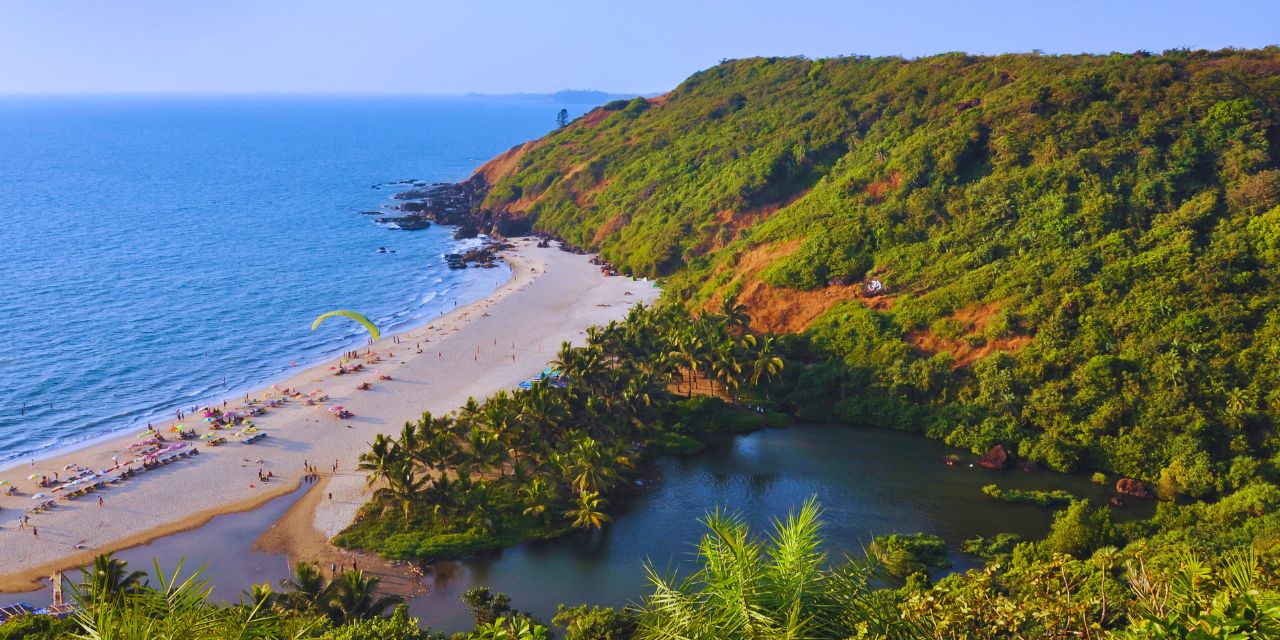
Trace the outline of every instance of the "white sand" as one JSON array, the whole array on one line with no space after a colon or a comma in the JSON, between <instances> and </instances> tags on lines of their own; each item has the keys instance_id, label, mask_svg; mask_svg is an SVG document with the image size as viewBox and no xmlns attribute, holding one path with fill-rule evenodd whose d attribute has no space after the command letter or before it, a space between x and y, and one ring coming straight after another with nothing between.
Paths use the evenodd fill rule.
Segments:
<instances>
[{"instance_id":1,"label":"white sand","mask_svg":"<svg viewBox=\"0 0 1280 640\"><path fill-rule=\"evenodd\" d=\"M126 447L136 441L133 433L6 470L0 476L23 489L20 496L0 497L0 590L35 587L32 581L56 569L80 565L97 553L124 548L173 532L201 525L214 515L251 508L299 486L305 459L328 475L336 459L340 468L315 514L315 526L329 538L347 526L365 497L363 474L356 471L357 457L378 432L394 434L424 411L442 414L457 408L469 397L480 399L538 373L565 342L579 339L587 327L622 318L632 304L655 301L660 291L649 282L603 277L587 257L534 247L532 241L521 239L507 256L513 277L488 297L400 336L400 345L389 336L372 347L384 360L355 375L334 376L330 362L301 372L277 386L305 391L321 389L356 415L352 420L337 420L323 407L311 407L295 400L254 420L269 436L250 446L232 440L222 447L200 446L200 456L181 460L75 501L59 500L53 510L30 517L40 536L17 528L18 518L32 505L38 482L25 479L34 472L51 476L72 462L99 469L111 467L111 456L129 459ZM258 482L257 470L271 471L276 477L266 484ZM355 385L368 380L374 387L360 392ZM203 421L187 420L203 431ZM393 379L380 381L374 370ZM106 500L103 508L97 505L98 494ZM167 434L168 423L156 427ZM420 341L424 354L415 353Z\"/></svg>"}]
</instances>

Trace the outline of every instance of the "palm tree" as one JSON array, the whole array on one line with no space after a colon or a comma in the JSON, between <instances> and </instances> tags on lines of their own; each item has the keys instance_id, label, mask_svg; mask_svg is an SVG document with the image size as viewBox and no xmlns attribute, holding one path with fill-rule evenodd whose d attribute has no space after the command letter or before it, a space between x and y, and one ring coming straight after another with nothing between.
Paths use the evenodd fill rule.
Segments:
<instances>
[{"instance_id":1,"label":"palm tree","mask_svg":"<svg viewBox=\"0 0 1280 640\"><path fill-rule=\"evenodd\" d=\"M579 495L574 507L566 511L564 515L571 519L572 526L580 528L589 529L593 527L599 529L603 527L604 523L611 519L603 510L609 502L605 499L601 498L598 492L589 491Z\"/></svg>"},{"instance_id":2,"label":"palm tree","mask_svg":"<svg viewBox=\"0 0 1280 640\"><path fill-rule=\"evenodd\" d=\"M737 333L746 330L750 322L750 318L747 308L743 305L737 302L736 296L726 296L722 301L720 313L726 328L731 333Z\"/></svg>"},{"instance_id":3,"label":"palm tree","mask_svg":"<svg viewBox=\"0 0 1280 640\"><path fill-rule=\"evenodd\" d=\"M690 333L686 335L679 336L675 341L675 349L670 353L679 365L688 370L688 388L687 397L692 395L694 384L699 370L702 366L702 357L704 346L698 337Z\"/></svg>"},{"instance_id":4,"label":"palm tree","mask_svg":"<svg viewBox=\"0 0 1280 640\"><path fill-rule=\"evenodd\" d=\"M755 358L751 366L751 383L758 386L763 378L766 386L766 398L767 396L767 386L777 374L781 372L785 364L782 358L777 355L776 342L774 336L768 336L762 340L755 354Z\"/></svg>"},{"instance_id":5,"label":"palm tree","mask_svg":"<svg viewBox=\"0 0 1280 640\"><path fill-rule=\"evenodd\" d=\"M835 638L868 637L892 639L916 637L918 630L900 620L899 612L891 601L874 597L868 584L870 568L849 563L826 570L826 555L820 550L821 534L820 510L812 499L796 513L776 523L773 535L765 542L753 537L743 519L716 511L704 521L709 531L700 542L699 555L704 567L682 580L659 575L651 566L647 569L654 591L642 607L637 639L678 638L693 640L744 640L784 638Z\"/></svg>"},{"instance_id":6,"label":"palm tree","mask_svg":"<svg viewBox=\"0 0 1280 640\"><path fill-rule=\"evenodd\" d=\"M553 637L546 627L530 620L527 616L520 615L510 618L501 617L490 623L479 624L471 633L465 637L469 640L549 640Z\"/></svg>"},{"instance_id":7,"label":"palm tree","mask_svg":"<svg viewBox=\"0 0 1280 640\"><path fill-rule=\"evenodd\" d=\"M362 570L354 569L341 573L326 587L324 595L324 612L336 626L355 620L380 616L388 609L404 601L398 596L378 596L379 577L373 576L366 576Z\"/></svg>"},{"instance_id":8,"label":"palm tree","mask_svg":"<svg viewBox=\"0 0 1280 640\"><path fill-rule=\"evenodd\" d=\"M486 533L493 533L498 529L501 515L493 502L493 493L488 484L483 481L478 481L464 496L467 521L471 525L479 528Z\"/></svg>"},{"instance_id":9,"label":"palm tree","mask_svg":"<svg viewBox=\"0 0 1280 640\"><path fill-rule=\"evenodd\" d=\"M298 561L294 567L294 577L290 579L281 579L280 584L282 591L277 597L277 601L284 609L299 613L320 612L324 605L324 596L327 584L319 564L315 562Z\"/></svg>"},{"instance_id":10,"label":"palm tree","mask_svg":"<svg viewBox=\"0 0 1280 640\"><path fill-rule=\"evenodd\" d=\"M483 468L497 468L500 472L500 476L505 477L505 462L507 458L507 449L494 433L480 430L471 431L470 440L471 452L477 464Z\"/></svg>"},{"instance_id":11,"label":"palm tree","mask_svg":"<svg viewBox=\"0 0 1280 640\"><path fill-rule=\"evenodd\" d=\"M118 601L125 596L147 588L146 580L147 574L142 571L128 572L127 562L116 558L113 552L96 556L89 567L82 569L83 580L76 590L81 600L97 602L104 600Z\"/></svg>"},{"instance_id":12,"label":"palm tree","mask_svg":"<svg viewBox=\"0 0 1280 640\"><path fill-rule=\"evenodd\" d=\"M203 569L181 579L181 563L172 575L166 575L157 564L153 575L159 583L156 588L141 588L124 594L121 598L94 602L81 600L81 607L73 614L80 631L75 637L85 640L144 640L167 639L198 640L257 640L267 638L299 638L314 637L318 623L308 619L286 620L263 603L229 606L214 605L208 601L213 589L207 580L199 579Z\"/></svg>"},{"instance_id":13,"label":"palm tree","mask_svg":"<svg viewBox=\"0 0 1280 640\"><path fill-rule=\"evenodd\" d=\"M394 470L403 464L402 450L394 440L382 434L377 434L370 446L370 450L359 455L358 470L369 472L365 479L368 486L372 486L381 481L388 481Z\"/></svg>"},{"instance_id":14,"label":"palm tree","mask_svg":"<svg viewBox=\"0 0 1280 640\"><path fill-rule=\"evenodd\" d=\"M397 505L401 507L404 517L408 518L414 502L421 498L422 492L428 481L427 477L418 477L411 463L401 462L388 474L386 486L377 490L374 494L374 499Z\"/></svg>"},{"instance_id":15,"label":"palm tree","mask_svg":"<svg viewBox=\"0 0 1280 640\"><path fill-rule=\"evenodd\" d=\"M458 503L457 499L458 491L447 475L442 473L433 480L423 493L424 500L431 505L434 515L438 518L445 520L452 516Z\"/></svg>"},{"instance_id":16,"label":"palm tree","mask_svg":"<svg viewBox=\"0 0 1280 640\"><path fill-rule=\"evenodd\" d=\"M556 497L545 479L541 477L536 477L520 488L522 502L525 506L522 514L532 516L542 522L546 522L549 511L554 502Z\"/></svg>"},{"instance_id":17,"label":"palm tree","mask_svg":"<svg viewBox=\"0 0 1280 640\"><path fill-rule=\"evenodd\" d=\"M243 591L241 595L241 604L251 608L260 608L269 609L274 607L279 597L266 582L259 584L252 584L250 589Z\"/></svg>"},{"instance_id":18,"label":"palm tree","mask_svg":"<svg viewBox=\"0 0 1280 640\"><path fill-rule=\"evenodd\" d=\"M418 461L427 469L442 471L461 462L462 452L457 436L449 431L436 431L424 445Z\"/></svg>"},{"instance_id":19,"label":"palm tree","mask_svg":"<svg viewBox=\"0 0 1280 640\"><path fill-rule=\"evenodd\" d=\"M617 470L612 466L616 461L608 456L599 442L588 436L583 435L575 440L567 457L566 471L571 484L579 494L594 492L607 491L619 478Z\"/></svg>"}]
</instances>

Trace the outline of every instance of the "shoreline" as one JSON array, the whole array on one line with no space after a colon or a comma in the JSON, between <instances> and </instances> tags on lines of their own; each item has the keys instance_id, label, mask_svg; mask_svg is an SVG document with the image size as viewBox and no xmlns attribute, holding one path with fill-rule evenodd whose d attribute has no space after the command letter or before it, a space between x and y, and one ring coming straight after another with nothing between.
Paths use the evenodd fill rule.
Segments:
<instances>
[{"instance_id":1,"label":"shoreline","mask_svg":"<svg viewBox=\"0 0 1280 640\"><path fill-rule=\"evenodd\" d=\"M308 369L330 365L344 358L340 355L349 347L363 349L368 348L367 343L358 345L349 344L333 352L327 351L297 358L298 366L286 366L265 376L260 380L240 386L229 388L219 393L189 402L201 407L218 405L223 399L240 405L243 396L260 396L274 385L282 385ZM103 445L123 436L144 429L147 421L146 414L132 419L137 424L131 424L63 445L58 445L38 453L0 462L0 476L29 463L33 458L37 462L50 458L73 454L77 451ZM388 338L402 336L417 331L434 322L440 321L459 310L487 299L513 279L515 273L509 273L505 281L500 282L487 294L460 307L455 307L433 316L424 316L399 322L394 333L388 332L383 335ZM177 421L172 418L174 410L181 408L185 412L189 407L184 400L182 408L175 405L156 414L152 423L158 426L166 426ZM3 511L0 511L0 528L3 527Z\"/></svg>"},{"instance_id":2,"label":"shoreline","mask_svg":"<svg viewBox=\"0 0 1280 640\"><path fill-rule=\"evenodd\" d=\"M72 461L94 469L109 468L134 440L128 433L0 471L0 477L23 489L23 496L0 496L0 538L7 543L0 557L0 592L29 591L54 570L75 566L103 551L125 548L200 526L216 515L249 510L300 487L303 460L321 469L336 494L363 496L364 475L354 472L357 457L376 433L393 433L426 410L442 413L460 406L468 396L484 397L539 371L563 342L578 337L587 327L619 317L629 304L654 300L658 290L649 282L604 277L582 256L534 247L530 239L521 239L503 255L511 269L511 276L490 294L412 329L388 336L368 348L386 359L357 374L331 375L341 357L298 371L287 380L249 394L258 397L274 388L319 389L332 398L325 406L344 405L356 414L351 420L338 420L322 409L294 400L253 420L269 437L252 446L234 441L213 449L191 440L202 453L99 491L106 507L98 507L92 495L76 501L57 500L55 509L30 517L40 536L18 529L17 518L35 503L29 496L39 490L26 476L32 472L52 476ZM363 500L348 499L339 504L319 504L313 519L326 541L349 522ZM254 470L270 471L275 477L263 487ZM359 381L374 384L370 391L354 391ZM174 421L168 420L155 426L163 434ZM390 382L377 379L378 371L392 376ZM415 353L410 341L418 342L423 353ZM331 473L330 459L339 465L338 473Z\"/></svg>"}]
</instances>

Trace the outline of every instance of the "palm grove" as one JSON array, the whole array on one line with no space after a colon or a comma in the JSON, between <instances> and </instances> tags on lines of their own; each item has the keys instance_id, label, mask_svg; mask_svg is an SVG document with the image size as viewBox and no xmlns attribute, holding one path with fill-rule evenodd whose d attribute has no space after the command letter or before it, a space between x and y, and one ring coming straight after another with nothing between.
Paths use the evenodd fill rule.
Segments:
<instances>
[{"instance_id":1,"label":"palm grove","mask_svg":"<svg viewBox=\"0 0 1280 640\"><path fill-rule=\"evenodd\" d=\"M671 418L696 401L682 400L700 382L731 398L748 388L755 394L784 370L773 337L759 337L746 330L746 312L730 298L719 311L692 315L678 306L635 307L623 322L589 329L583 347L564 345L552 365L558 376L537 381L530 388L498 393L481 403L471 399L457 412L444 416L423 415L419 421L405 425L398 437L378 435L360 461L375 494L354 525L337 538L338 544L376 550L394 558L439 558L508 545L521 540L561 534L570 528L599 528L608 520L607 501L650 450L662 451L699 446L681 431L709 428Z\"/></svg>"}]
</instances>

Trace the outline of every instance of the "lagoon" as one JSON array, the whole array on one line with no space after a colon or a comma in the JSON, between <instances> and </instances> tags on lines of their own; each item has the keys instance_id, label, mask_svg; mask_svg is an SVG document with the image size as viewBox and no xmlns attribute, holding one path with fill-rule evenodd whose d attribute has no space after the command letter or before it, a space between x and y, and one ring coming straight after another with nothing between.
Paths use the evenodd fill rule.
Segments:
<instances>
[{"instance_id":1,"label":"lagoon","mask_svg":"<svg viewBox=\"0 0 1280 640\"><path fill-rule=\"evenodd\" d=\"M1033 538L1045 535L1052 521L1052 510L995 501L980 492L986 483L1021 489L1063 489L1102 504L1111 495L1110 488L1090 483L1087 477L1052 473L995 472L968 465L977 457L913 433L836 425L802 424L783 429L768 429L748 434L711 436L709 449L691 456L659 458L644 476L650 483L613 511L614 520L605 530L519 546L458 561L440 561L428 565L425 580L429 592L410 601L410 610L435 629L450 632L471 628L469 615L459 596L476 585L510 594L514 606L550 621L558 603L619 606L639 602L648 590L643 566L647 561L661 571L686 569L703 530L700 521L716 507L740 514L759 532L812 496L823 505L828 550L832 557L857 556L876 534L925 532L941 536L948 544L952 572L978 566L977 559L959 552L964 539L1007 532ZM287 557L253 550L253 542L306 491L302 489L247 513L220 516L204 526L122 552L133 568L150 570L153 556L169 569L185 556L188 569L210 562L217 597L232 600L253 582L274 584L290 574ZM1118 519L1150 515L1151 504L1132 504L1115 512ZM0 595L0 605L20 600L43 604L49 596L43 593ZM961 455L963 462L950 467L942 462L949 453Z\"/></svg>"}]
</instances>

